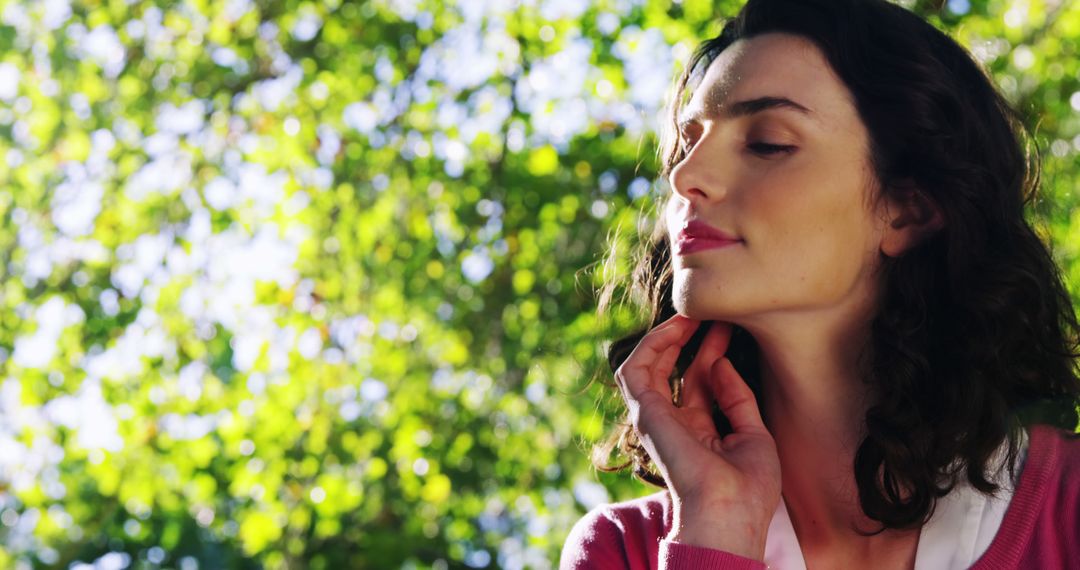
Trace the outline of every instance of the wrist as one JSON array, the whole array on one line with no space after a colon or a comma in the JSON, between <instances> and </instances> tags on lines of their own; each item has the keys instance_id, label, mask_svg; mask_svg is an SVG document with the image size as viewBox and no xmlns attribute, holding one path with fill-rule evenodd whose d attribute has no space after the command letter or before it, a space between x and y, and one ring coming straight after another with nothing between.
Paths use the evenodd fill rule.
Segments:
<instances>
[{"instance_id":1,"label":"wrist","mask_svg":"<svg viewBox=\"0 0 1080 570\"><path fill-rule=\"evenodd\" d=\"M674 513L672 529L665 539L683 544L719 550L754 560L763 561L767 534L770 520L757 520L748 517L726 516L719 520L715 517L688 516L682 513ZM735 513L725 513L731 515Z\"/></svg>"}]
</instances>

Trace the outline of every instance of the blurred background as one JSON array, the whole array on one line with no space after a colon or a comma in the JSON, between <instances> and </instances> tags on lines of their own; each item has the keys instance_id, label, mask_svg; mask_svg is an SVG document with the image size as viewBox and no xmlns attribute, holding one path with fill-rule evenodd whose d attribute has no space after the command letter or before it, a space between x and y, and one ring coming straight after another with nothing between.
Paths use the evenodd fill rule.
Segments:
<instances>
[{"instance_id":1,"label":"blurred background","mask_svg":"<svg viewBox=\"0 0 1080 570\"><path fill-rule=\"evenodd\" d=\"M628 475L591 470L587 452L615 421L618 401L605 383L603 342L641 324L641 316L623 307L600 319L595 290L603 280L625 278L640 223L647 223L665 186L655 180L657 113L680 63L741 4L733 1L579 0L325 0L0 0L0 502L0 568L313 568L554 568L569 527L591 506L655 492ZM967 45L1034 129L1045 167L1043 198L1029 213L1054 246L1076 292L1080 221L1073 218L1080 164L1080 3L1067 0L902 2ZM606 264L603 253L614 246L618 260Z\"/></svg>"}]
</instances>

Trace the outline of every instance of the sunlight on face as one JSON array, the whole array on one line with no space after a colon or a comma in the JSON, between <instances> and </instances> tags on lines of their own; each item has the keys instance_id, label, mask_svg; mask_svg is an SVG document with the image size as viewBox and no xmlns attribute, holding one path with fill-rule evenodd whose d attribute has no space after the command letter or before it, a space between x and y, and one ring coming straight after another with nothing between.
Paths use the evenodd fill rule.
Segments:
<instances>
[{"instance_id":1,"label":"sunlight on face","mask_svg":"<svg viewBox=\"0 0 1080 570\"><path fill-rule=\"evenodd\" d=\"M798 36L772 33L737 41L714 61L681 114L681 141L688 153L670 174L672 195L666 207L666 221L673 250L674 300L677 311L694 318L750 322L770 314L826 310L837 305L863 301L873 295L873 271L878 261L883 226L880 214L869 207L874 178L869 165L868 135L853 104L851 95L814 44ZM721 247L697 235L711 228L740 240ZM688 221L697 221L687 235L682 233Z\"/></svg>"}]
</instances>

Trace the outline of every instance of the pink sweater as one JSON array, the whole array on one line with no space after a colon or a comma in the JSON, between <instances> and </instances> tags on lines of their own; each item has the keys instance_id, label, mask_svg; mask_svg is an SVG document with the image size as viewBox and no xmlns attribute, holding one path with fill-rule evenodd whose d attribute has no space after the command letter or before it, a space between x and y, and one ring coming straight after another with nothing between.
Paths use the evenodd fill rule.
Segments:
<instances>
[{"instance_id":1,"label":"pink sweater","mask_svg":"<svg viewBox=\"0 0 1080 570\"><path fill-rule=\"evenodd\" d=\"M997 534L986 552L971 568L980 569L1080 568L1080 438L1046 426L1036 426L1031 429L1028 453L1013 496ZM663 491L626 502L597 506L576 523L563 546L560 569L714 569L761 570L765 568L764 563L722 551L665 540L671 529L672 516L669 492Z\"/></svg>"}]
</instances>

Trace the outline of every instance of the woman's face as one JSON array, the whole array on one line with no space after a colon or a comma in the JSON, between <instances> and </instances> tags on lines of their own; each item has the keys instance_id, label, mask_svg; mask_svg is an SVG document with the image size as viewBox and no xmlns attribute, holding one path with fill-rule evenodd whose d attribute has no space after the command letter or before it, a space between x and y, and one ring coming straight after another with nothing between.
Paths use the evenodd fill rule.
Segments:
<instances>
[{"instance_id":1,"label":"woman's face","mask_svg":"<svg viewBox=\"0 0 1080 570\"><path fill-rule=\"evenodd\" d=\"M666 221L672 246L675 308L681 313L697 319L719 319L745 325L764 315L798 312L809 313L874 298L873 277L885 224L881 213L871 208L874 177L869 161L869 139L848 91L814 43L797 36L774 33L738 41L717 56L681 114L681 143L690 150L669 175L673 193L666 206ZM727 242L698 238L687 241L682 233L688 220L699 221L739 240ZM700 223L688 227L690 235L702 235Z\"/></svg>"}]
</instances>

